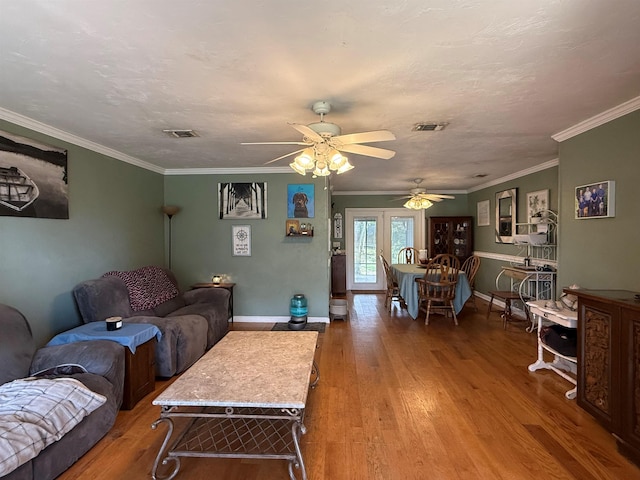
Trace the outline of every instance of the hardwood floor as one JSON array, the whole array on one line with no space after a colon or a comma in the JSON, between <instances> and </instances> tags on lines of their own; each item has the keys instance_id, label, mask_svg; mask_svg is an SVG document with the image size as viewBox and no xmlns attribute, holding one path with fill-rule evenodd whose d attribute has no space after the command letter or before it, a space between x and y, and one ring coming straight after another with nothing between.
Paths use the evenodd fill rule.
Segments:
<instances>
[{"instance_id":1,"label":"hardwood floor","mask_svg":"<svg viewBox=\"0 0 640 480\"><path fill-rule=\"evenodd\" d=\"M509 325L505 331L497 311L485 320L486 303L478 301L479 314L469 305L460 314L457 328L450 319L435 315L428 327L394 307L390 316L383 305L383 294L349 295L349 321L336 320L321 334L316 358L322 376L316 389L310 392L306 415L307 433L301 439L309 480L369 479L499 479L507 480L548 479L585 480L640 479L640 470L617 452L614 439L572 400L563 397L570 384L550 371L529 372L526 367L536 359L536 335L526 333L522 324ZM166 431L163 424L156 431L149 428L159 415L159 409L149 402L172 381L158 381L156 391L143 399L132 411L121 411L113 430L59 479L150 479L151 468ZM176 479L272 480L288 478L286 461L185 458ZM233 330L270 330L271 324L233 324Z\"/></svg>"}]
</instances>

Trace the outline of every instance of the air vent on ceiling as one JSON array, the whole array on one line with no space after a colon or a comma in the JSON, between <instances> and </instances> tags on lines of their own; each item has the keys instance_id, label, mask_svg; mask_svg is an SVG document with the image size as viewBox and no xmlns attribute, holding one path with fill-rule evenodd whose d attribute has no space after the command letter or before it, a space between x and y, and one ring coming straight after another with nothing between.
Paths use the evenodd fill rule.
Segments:
<instances>
[{"instance_id":1,"label":"air vent on ceiling","mask_svg":"<svg viewBox=\"0 0 640 480\"><path fill-rule=\"evenodd\" d=\"M415 131L439 131L444 129L448 124L447 122L425 122L423 123L419 123L415 124L412 130Z\"/></svg>"},{"instance_id":2,"label":"air vent on ceiling","mask_svg":"<svg viewBox=\"0 0 640 480\"><path fill-rule=\"evenodd\" d=\"M475 174L471 177L474 178L484 178L488 176L488 174L482 173L478 174Z\"/></svg>"},{"instance_id":3,"label":"air vent on ceiling","mask_svg":"<svg viewBox=\"0 0 640 480\"><path fill-rule=\"evenodd\" d=\"M194 130L188 129L167 129L162 131L168 135L178 138L185 138L198 137L198 135Z\"/></svg>"}]
</instances>

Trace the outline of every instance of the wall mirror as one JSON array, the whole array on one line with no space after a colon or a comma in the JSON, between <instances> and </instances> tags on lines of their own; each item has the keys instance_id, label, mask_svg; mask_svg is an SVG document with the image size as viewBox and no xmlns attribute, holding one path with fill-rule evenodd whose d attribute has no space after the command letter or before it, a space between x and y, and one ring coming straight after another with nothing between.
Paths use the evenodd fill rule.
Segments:
<instances>
[{"instance_id":1,"label":"wall mirror","mask_svg":"<svg viewBox=\"0 0 640 480\"><path fill-rule=\"evenodd\" d=\"M496 193L496 242L501 243L513 243L516 230L516 214L517 210L516 206L517 190L515 188Z\"/></svg>"}]
</instances>

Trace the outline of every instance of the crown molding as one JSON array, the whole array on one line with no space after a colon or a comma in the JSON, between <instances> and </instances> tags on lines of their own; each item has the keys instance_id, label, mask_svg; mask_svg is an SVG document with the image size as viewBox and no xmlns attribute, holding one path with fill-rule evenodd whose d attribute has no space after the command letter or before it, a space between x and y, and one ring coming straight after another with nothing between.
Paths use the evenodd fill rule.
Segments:
<instances>
[{"instance_id":1,"label":"crown molding","mask_svg":"<svg viewBox=\"0 0 640 480\"><path fill-rule=\"evenodd\" d=\"M4 120L54 138L119 160L139 167L151 171L162 174L165 169L149 163L102 145L85 139L65 131L56 128L17 113L1 108L0 109L0 119Z\"/></svg>"},{"instance_id":2,"label":"crown molding","mask_svg":"<svg viewBox=\"0 0 640 480\"><path fill-rule=\"evenodd\" d=\"M367 196L374 195L372 196L381 195L407 195L411 192L408 188L407 190L393 191L337 191L333 192L333 195L340 196ZM429 194L446 194L450 195L457 194L465 194L468 192L465 190L430 190L430 189L426 191Z\"/></svg>"},{"instance_id":3,"label":"crown molding","mask_svg":"<svg viewBox=\"0 0 640 480\"><path fill-rule=\"evenodd\" d=\"M288 166L286 167L255 167L233 168L196 168L174 169L167 169L163 170L163 174L167 176L188 175L218 175L241 174L251 175L260 174L272 174L287 173L299 175Z\"/></svg>"},{"instance_id":4,"label":"crown molding","mask_svg":"<svg viewBox=\"0 0 640 480\"><path fill-rule=\"evenodd\" d=\"M471 193L477 191L520 178L541 171L558 166L559 164L559 159L557 158L529 168L489 182L468 189L467 193Z\"/></svg>"},{"instance_id":5,"label":"crown molding","mask_svg":"<svg viewBox=\"0 0 640 480\"><path fill-rule=\"evenodd\" d=\"M551 136L551 138L558 142L564 141L594 128L609 122L634 111L640 109L640 95L620 105L594 116L575 125Z\"/></svg>"}]
</instances>

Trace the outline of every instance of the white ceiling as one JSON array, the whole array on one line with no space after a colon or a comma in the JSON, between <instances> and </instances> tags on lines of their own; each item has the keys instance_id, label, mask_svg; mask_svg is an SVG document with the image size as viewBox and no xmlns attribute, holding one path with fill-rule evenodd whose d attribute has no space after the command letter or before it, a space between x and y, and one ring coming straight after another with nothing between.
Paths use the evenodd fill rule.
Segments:
<instances>
[{"instance_id":1,"label":"white ceiling","mask_svg":"<svg viewBox=\"0 0 640 480\"><path fill-rule=\"evenodd\" d=\"M17 114L163 169L255 168L298 147L281 145L241 146L240 142L299 141L302 137L287 122L308 124L320 120L309 108L317 100L328 100L334 108L324 119L340 125L344 134L387 128L397 136L396 141L372 144L398 152L391 161L349 154L355 170L331 178L335 191L409 191L414 177L422 177L429 191L464 190L557 158L558 145L550 135L640 95L640 0L325 0L320 2L275 0L110 0L0 0L0 119ZM412 132L415 122L446 121L450 125L441 132ZM200 138L171 139L162 129L196 129ZM292 156L274 164L286 168Z\"/></svg>"}]
</instances>

